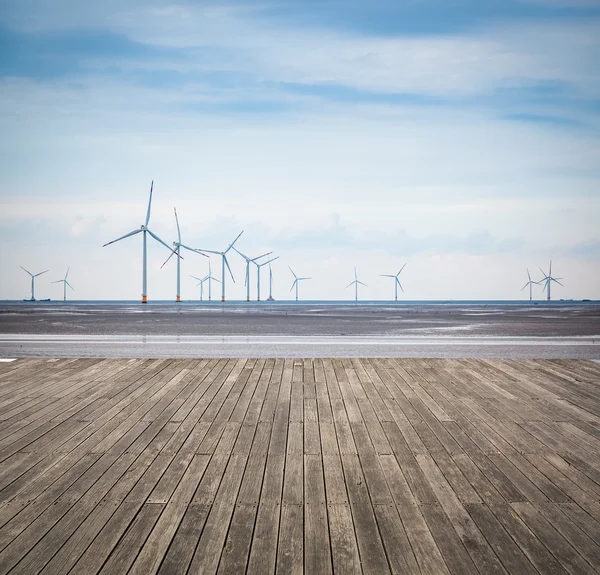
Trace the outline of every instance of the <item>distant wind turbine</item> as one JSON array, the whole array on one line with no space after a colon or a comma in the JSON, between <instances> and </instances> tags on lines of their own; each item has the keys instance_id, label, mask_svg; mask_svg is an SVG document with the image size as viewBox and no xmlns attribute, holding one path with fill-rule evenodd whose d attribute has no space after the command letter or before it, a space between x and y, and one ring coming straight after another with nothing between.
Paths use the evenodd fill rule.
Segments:
<instances>
[{"instance_id":1,"label":"distant wind turbine","mask_svg":"<svg viewBox=\"0 0 600 575\"><path fill-rule=\"evenodd\" d=\"M203 286L206 281L210 282L209 283L209 301L211 301L211 295L210 284L211 280L214 280L220 283L219 279L213 278L211 274L210 274L202 278L202 279L196 276L191 275L189 276L199 281L200 282L196 285L200 287L200 301L203 301Z\"/></svg>"},{"instance_id":2,"label":"distant wind turbine","mask_svg":"<svg viewBox=\"0 0 600 575\"><path fill-rule=\"evenodd\" d=\"M273 281L273 277L272 270L270 264L269 265L269 296L266 301L274 301L272 294Z\"/></svg>"},{"instance_id":3,"label":"distant wind turbine","mask_svg":"<svg viewBox=\"0 0 600 575\"><path fill-rule=\"evenodd\" d=\"M250 264L252 263L257 264L257 260L258 260L271 254L272 251L265 253L254 258L251 258L247 256L234 247L233 249L245 260L245 283L247 294L247 301L250 302Z\"/></svg>"},{"instance_id":4,"label":"distant wind turbine","mask_svg":"<svg viewBox=\"0 0 600 575\"><path fill-rule=\"evenodd\" d=\"M528 281L523 287L521 290L522 292L525 288L529 287L530 297L530 301L532 301L532 285L537 285L541 282L532 281L529 270L527 269Z\"/></svg>"},{"instance_id":5,"label":"distant wind turbine","mask_svg":"<svg viewBox=\"0 0 600 575\"><path fill-rule=\"evenodd\" d=\"M222 259L222 292L221 301L225 303L225 268L226 266L231 276L232 281L235 283L235 280L227 259L226 254L232 249L234 245L243 233L243 229L234 240L224 251L216 251L212 250L200 249L198 251L220 255Z\"/></svg>"},{"instance_id":6,"label":"distant wind turbine","mask_svg":"<svg viewBox=\"0 0 600 575\"><path fill-rule=\"evenodd\" d=\"M147 234L166 247L169 251L173 252L173 250L161 239L151 231L148 227L151 211L151 206L153 190L153 181L152 181L145 223L141 225L139 229L134 230L114 240L103 245L105 247L116 242L139 233L143 233L143 271L142 292L141 299L142 303L147 303ZM182 257L178 254L175 254L180 258Z\"/></svg>"},{"instance_id":7,"label":"distant wind turbine","mask_svg":"<svg viewBox=\"0 0 600 575\"><path fill-rule=\"evenodd\" d=\"M539 268L544 276L538 283L545 283L543 290L547 290L547 300L550 301L551 299L551 283L554 282L564 287L564 286L559 280L564 278L558 278L552 277L552 261L550 261L549 271L547 275L541 268Z\"/></svg>"},{"instance_id":8,"label":"distant wind turbine","mask_svg":"<svg viewBox=\"0 0 600 575\"><path fill-rule=\"evenodd\" d=\"M35 274L33 274L21 266L20 266L23 270L31 276L31 296L30 301L36 301L35 298L35 278L43 274L48 272L50 270L46 270L42 272Z\"/></svg>"},{"instance_id":9,"label":"distant wind turbine","mask_svg":"<svg viewBox=\"0 0 600 575\"><path fill-rule=\"evenodd\" d=\"M173 255L177 255L177 271L176 294L176 302L180 302L180 270L181 252L181 248L184 248L188 250L199 254L207 258L210 257L200 251L192 248L186 245L181 243L181 233L176 208L174 208L174 211L178 236L178 240L172 244L176 248L169 256L166 261L162 264L161 269L163 268Z\"/></svg>"},{"instance_id":10,"label":"distant wind turbine","mask_svg":"<svg viewBox=\"0 0 600 575\"><path fill-rule=\"evenodd\" d=\"M298 277L294 272L291 267L288 266L295 279L291 287L290 292L295 288L295 298L297 302L298 300L298 290L299 282L303 280L309 280L313 278L307 277Z\"/></svg>"},{"instance_id":11,"label":"distant wind turbine","mask_svg":"<svg viewBox=\"0 0 600 575\"><path fill-rule=\"evenodd\" d=\"M405 263L400 270L396 275L385 274L381 274L380 273L381 277L385 277L394 278L395 297L395 301L399 300L398 299L398 288L399 286L403 293L403 291L404 291L400 282L399 277L404 268L406 264L407 263Z\"/></svg>"},{"instance_id":12,"label":"distant wind turbine","mask_svg":"<svg viewBox=\"0 0 600 575\"><path fill-rule=\"evenodd\" d=\"M260 301L260 288L261 270L262 266L269 264L270 276L270 301L272 301L271 289L272 287L272 273L270 263L280 258L277 256L266 261L261 263L254 261L254 263L257 267L257 301Z\"/></svg>"},{"instance_id":13,"label":"distant wind turbine","mask_svg":"<svg viewBox=\"0 0 600 575\"><path fill-rule=\"evenodd\" d=\"M208 301L211 301L212 285L212 281L216 281L220 283L222 282L213 276L212 277L211 263L209 259L209 274L205 276L205 277L201 279L195 276L189 276L202 282L199 284L201 289L200 291L201 295L200 298L202 301L203 287L203 283L208 281Z\"/></svg>"},{"instance_id":14,"label":"distant wind turbine","mask_svg":"<svg viewBox=\"0 0 600 575\"><path fill-rule=\"evenodd\" d=\"M355 302L359 301L358 300L358 284L368 287L367 284L365 284L357 279L357 272L355 267L354 270L355 280L346 286L346 290L349 286L355 285Z\"/></svg>"},{"instance_id":15,"label":"distant wind turbine","mask_svg":"<svg viewBox=\"0 0 600 575\"><path fill-rule=\"evenodd\" d=\"M53 283L63 283L64 292L63 295L63 301L66 301L66 287L69 286L73 291L74 289L71 285L67 280L68 273L70 268L68 268L64 278L64 279L51 282Z\"/></svg>"}]
</instances>

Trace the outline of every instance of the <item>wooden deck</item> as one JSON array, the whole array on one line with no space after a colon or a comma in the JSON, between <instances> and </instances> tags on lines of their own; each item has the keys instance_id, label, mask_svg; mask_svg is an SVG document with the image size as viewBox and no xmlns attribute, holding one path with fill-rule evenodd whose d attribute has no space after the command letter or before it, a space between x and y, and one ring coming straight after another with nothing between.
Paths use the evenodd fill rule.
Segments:
<instances>
[{"instance_id":1,"label":"wooden deck","mask_svg":"<svg viewBox=\"0 0 600 575\"><path fill-rule=\"evenodd\" d=\"M238 360L234 359L142 360L31 360L0 363L0 573L150 574L155 573L428 573L595 573L600 567L600 364L584 361L434 360Z\"/></svg>"}]
</instances>

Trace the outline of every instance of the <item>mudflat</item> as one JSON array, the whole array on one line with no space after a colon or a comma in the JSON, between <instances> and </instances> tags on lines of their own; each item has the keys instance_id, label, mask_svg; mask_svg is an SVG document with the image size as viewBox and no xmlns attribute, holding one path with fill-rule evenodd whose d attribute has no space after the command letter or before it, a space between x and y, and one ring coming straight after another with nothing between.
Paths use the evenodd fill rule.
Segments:
<instances>
[{"instance_id":1,"label":"mudflat","mask_svg":"<svg viewBox=\"0 0 600 575\"><path fill-rule=\"evenodd\" d=\"M223 304L215 302L170 304L102 303L19 303L0 304L0 334L138 335L251 336L433 336L568 337L600 335L600 303L575 304L571 303L506 304L482 303L414 304L372 303L363 305L347 303L304 303L300 304L229 302Z\"/></svg>"}]
</instances>

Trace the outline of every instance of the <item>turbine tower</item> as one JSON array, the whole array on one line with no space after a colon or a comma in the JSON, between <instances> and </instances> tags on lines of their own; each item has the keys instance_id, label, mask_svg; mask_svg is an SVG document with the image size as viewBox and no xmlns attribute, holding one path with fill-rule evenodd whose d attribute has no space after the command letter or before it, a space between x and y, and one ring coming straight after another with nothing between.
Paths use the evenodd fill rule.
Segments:
<instances>
[{"instance_id":1,"label":"turbine tower","mask_svg":"<svg viewBox=\"0 0 600 575\"><path fill-rule=\"evenodd\" d=\"M380 274L381 277L385 277L394 278L395 297L395 301L398 301L398 285L402 291L403 292L404 291L400 282L399 277L404 268L406 264L407 263L405 263L400 270L396 275L384 274Z\"/></svg>"},{"instance_id":2,"label":"turbine tower","mask_svg":"<svg viewBox=\"0 0 600 575\"><path fill-rule=\"evenodd\" d=\"M31 276L31 297L29 301L36 301L35 299L35 295L34 291L35 287L35 277L36 277L48 272L50 270L46 270L42 272L35 274L33 274L21 266L20 266L23 270Z\"/></svg>"},{"instance_id":3,"label":"turbine tower","mask_svg":"<svg viewBox=\"0 0 600 575\"><path fill-rule=\"evenodd\" d=\"M153 181L152 181L145 223L141 225L139 229L134 230L114 240L103 245L105 247L121 240L139 233L143 233L143 255L142 288L141 301L143 304L147 303L147 236L148 234L154 239L166 247L169 251L173 252L173 250L161 239L151 231L148 227L151 211L151 207L153 188ZM182 257L178 254L175 254L180 258Z\"/></svg>"},{"instance_id":4,"label":"turbine tower","mask_svg":"<svg viewBox=\"0 0 600 575\"><path fill-rule=\"evenodd\" d=\"M220 255L222 258L222 292L221 301L225 303L225 268L226 266L231 276L232 281L235 283L235 280L227 259L226 254L232 249L234 245L243 233L243 229L234 240L227 248L225 251L218 251L202 249L196 250L198 251Z\"/></svg>"},{"instance_id":5,"label":"turbine tower","mask_svg":"<svg viewBox=\"0 0 600 575\"><path fill-rule=\"evenodd\" d=\"M261 270L262 266L269 264L270 276L270 292L269 301L273 301L271 293L272 274L270 266L270 263L280 258L277 256L262 263L254 262L257 267L257 301L260 301L260 284Z\"/></svg>"},{"instance_id":6,"label":"turbine tower","mask_svg":"<svg viewBox=\"0 0 600 575\"><path fill-rule=\"evenodd\" d=\"M543 290L547 290L547 300L550 301L551 299L551 283L554 282L564 287L564 286L559 280L564 278L558 278L552 277L552 261L550 261L549 271L547 275L540 267L540 270L544 276L538 283L545 283Z\"/></svg>"},{"instance_id":7,"label":"turbine tower","mask_svg":"<svg viewBox=\"0 0 600 575\"><path fill-rule=\"evenodd\" d=\"M309 280L313 278L307 277L298 277L294 272L291 267L288 266L295 279L291 287L290 292L295 288L295 298L297 302L298 300L298 290L299 282L303 280Z\"/></svg>"},{"instance_id":8,"label":"turbine tower","mask_svg":"<svg viewBox=\"0 0 600 575\"><path fill-rule=\"evenodd\" d=\"M355 302L359 301L358 300L358 284L368 287L367 285L357 279L357 272L355 267L354 270L355 280L346 286L346 289L354 284L355 288Z\"/></svg>"},{"instance_id":9,"label":"turbine tower","mask_svg":"<svg viewBox=\"0 0 600 575\"><path fill-rule=\"evenodd\" d=\"M63 301L67 301L66 294L66 287L69 286L73 291L74 289L67 280L68 273L70 268L68 268L64 278L64 279L51 282L53 283L63 283L64 292L63 295Z\"/></svg>"},{"instance_id":10,"label":"turbine tower","mask_svg":"<svg viewBox=\"0 0 600 575\"><path fill-rule=\"evenodd\" d=\"M176 302L180 302L180 273L181 249L182 247L190 251L197 253L205 257L210 257L201 252L181 243L181 235L176 208L174 208L178 237L177 241L172 243L175 249L169 256L166 261L162 264L161 269L163 268L173 255L177 255L177 271L176 294Z\"/></svg>"},{"instance_id":11,"label":"turbine tower","mask_svg":"<svg viewBox=\"0 0 600 575\"><path fill-rule=\"evenodd\" d=\"M541 282L532 281L529 270L527 269L528 281L523 287L521 290L522 291L529 286L530 297L530 301L532 301L532 285L537 285Z\"/></svg>"},{"instance_id":12,"label":"turbine tower","mask_svg":"<svg viewBox=\"0 0 600 575\"><path fill-rule=\"evenodd\" d=\"M272 253L272 251L266 253L261 255L254 258L250 258L244 254L234 247L233 249L244 259L246 263L245 276L245 283L247 294L247 301L250 302L250 263L255 263L256 265L258 260Z\"/></svg>"}]
</instances>

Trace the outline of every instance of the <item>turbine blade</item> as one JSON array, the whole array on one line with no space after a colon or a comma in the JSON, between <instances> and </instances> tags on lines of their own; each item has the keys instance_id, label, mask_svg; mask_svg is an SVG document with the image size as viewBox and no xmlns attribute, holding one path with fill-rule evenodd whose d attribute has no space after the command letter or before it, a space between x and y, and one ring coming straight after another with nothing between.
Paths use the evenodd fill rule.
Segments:
<instances>
[{"instance_id":1,"label":"turbine blade","mask_svg":"<svg viewBox=\"0 0 600 575\"><path fill-rule=\"evenodd\" d=\"M250 261L250 260L246 255L239 251L236 247L232 247L233 250L239 254L242 258L246 260L246 262Z\"/></svg>"},{"instance_id":2,"label":"turbine blade","mask_svg":"<svg viewBox=\"0 0 600 575\"><path fill-rule=\"evenodd\" d=\"M104 247L122 240L126 238L137 234L141 232L143 230L141 229L137 229L120 237L103 245L103 247Z\"/></svg>"},{"instance_id":3,"label":"turbine blade","mask_svg":"<svg viewBox=\"0 0 600 575\"><path fill-rule=\"evenodd\" d=\"M168 257L165 261L161 266L161 269L165 266L174 254L176 254L176 252L175 251L171 251L170 255Z\"/></svg>"},{"instance_id":4,"label":"turbine blade","mask_svg":"<svg viewBox=\"0 0 600 575\"><path fill-rule=\"evenodd\" d=\"M288 266L288 267L295 278L297 279L297 276L296 275L290 266Z\"/></svg>"},{"instance_id":5,"label":"turbine blade","mask_svg":"<svg viewBox=\"0 0 600 575\"><path fill-rule=\"evenodd\" d=\"M362 285L366 287L368 287L368 285L358 280L357 279L357 283Z\"/></svg>"},{"instance_id":6,"label":"turbine blade","mask_svg":"<svg viewBox=\"0 0 600 575\"><path fill-rule=\"evenodd\" d=\"M210 277L210 279L219 283L222 283L221 280L218 279L214 277Z\"/></svg>"},{"instance_id":7,"label":"turbine blade","mask_svg":"<svg viewBox=\"0 0 600 575\"><path fill-rule=\"evenodd\" d=\"M65 275L65 278L64 279L66 280L68 276L68 274L70 270L70 266L69 266Z\"/></svg>"},{"instance_id":8,"label":"turbine blade","mask_svg":"<svg viewBox=\"0 0 600 575\"><path fill-rule=\"evenodd\" d=\"M190 277L199 281L203 281L202 279L196 276L189 274L189 278Z\"/></svg>"},{"instance_id":9,"label":"turbine blade","mask_svg":"<svg viewBox=\"0 0 600 575\"><path fill-rule=\"evenodd\" d=\"M32 277L36 277L43 274L48 272L50 270L46 270L44 271L36 274Z\"/></svg>"},{"instance_id":10,"label":"turbine blade","mask_svg":"<svg viewBox=\"0 0 600 575\"><path fill-rule=\"evenodd\" d=\"M547 275L551 276L552 272L552 260L550 260L549 270L549 274Z\"/></svg>"},{"instance_id":11,"label":"turbine blade","mask_svg":"<svg viewBox=\"0 0 600 575\"><path fill-rule=\"evenodd\" d=\"M291 292L298 281L298 279L295 279L289 291Z\"/></svg>"},{"instance_id":12,"label":"turbine blade","mask_svg":"<svg viewBox=\"0 0 600 575\"><path fill-rule=\"evenodd\" d=\"M202 251L195 249L183 244L180 244L180 246L188 250L189 251L191 251L208 258L209 256L202 252Z\"/></svg>"},{"instance_id":13,"label":"turbine blade","mask_svg":"<svg viewBox=\"0 0 600 575\"><path fill-rule=\"evenodd\" d=\"M179 225L177 212L175 207L174 206L174 210L177 228L178 236L178 243L182 244L181 243L181 238L180 225Z\"/></svg>"},{"instance_id":14,"label":"turbine blade","mask_svg":"<svg viewBox=\"0 0 600 575\"><path fill-rule=\"evenodd\" d=\"M218 255L222 255L222 252L211 250L196 248L187 248L190 249L199 253L202 252L210 253Z\"/></svg>"},{"instance_id":15,"label":"turbine blade","mask_svg":"<svg viewBox=\"0 0 600 575\"><path fill-rule=\"evenodd\" d=\"M356 281L356 280L347 285L345 289L346 289L352 286Z\"/></svg>"},{"instance_id":16,"label":"turbine blade","mask_svg":"<svg viewBox=\"0 0 600 575\"><path fill-rule=\"evenodd\" d=\"M402 292L404 292L402 285L398 279L397 278L398 284Z\"/></svg>"},{"instance_id":17,"label":"turbine blade","mask_svg":"<svg viewBox=\"0 0 600 575\"><path fill-rule=\"evenodd\" d=\"M557 280L559 279L552 278L552 282L553 281L558 284L562 286L563 287L565 286L559 281Z\"/></svg>"},{"instance_id":18,"label":"turbine blade","mask_svg":"<svg viewBox=\"0 0 600 575\"><path fill-rule=\"evenodd\" d=\"M527 267L527 273L529 281L531 281L531 278L530 273Z\"/></svg>"},{"instance_id":19,"label":"turbine blade","mask_svg":"<svg viewBox=\"0 0 600 575\"><path fill-rule=\"evenodd\" d=\"M390 274L380 274L381 277L385 277L396 278L398 277Z\"/></svg>"},{"instance_id":20,"label":"turbine blade","mask_svg":"<svg viewBox=\"0 0 600 575\"><path fill-rule=\"evenodd\" d=\"M244 230L242 230L235 239L229 246L225 252L223 253L226 253L232 248L239 238L244 232Z\"/></svg>"},{"instance_id":21,"label":"turbine blade","mask_svg":"<svg viewBox=\"0 0 600 575\"><path fill-rule=\"evenodd\" d=\"M539 267L540 270L544 277L544 279L548 277L545 272L540 268L542 267Z\"/></svg>"},{"instance_id":22,"label":"turbine blade","mask_svg":"<svg viewBox=\"0 0 600 575\"><path fill-rule=\"evenodd\" d=\"M397 275L395 276L399 276L405 267L406 266L406 262L401 268Z\"/></svg>"},{"instance_id":23,"label":"turbine blade","mask_svg":"<svg viewBox=\"0 0 600 575\"><path fill-rule=\"evenodd\" d=\"M55 281L50 282L53 284L56 283L61 283L66 280L57 280Z\"/></svg>"},{"instance_id":24,"label":"turbine blade","mask_svg":"<svg viewBox=\"0 0 600 575\"><path fill-rule=\"evenodd\" d=\"M355 280L357 280L357 271L355 266L354 269Z\"/></svg>"},{"instance_id":25,"label":"turbine blade","mask_svg":"<svg viewBox=\"0 0 600 575\"><path fill-rule=\"evenodd\" d=\"M66 285L68 285L74 292L74 289L69 282L65 280Z\"/></svg>"},{"instance_id":26,"label":"turbine blade","mask_svg":"<svg viewBox=\"0 0 600 575\"><path fill-rule=\"evenodd\" d=\"M226 266L229 271L230 274L233 282L235 283L235 280L232 272L225 254L222 255Z\"/></svg>"},{"instance_id":27,"label":"turbine blade","mask_svg":"<svg viewBox=\"0 0 600 575\"><path fill-rule=\"evenodd\" d=\"M523 288L519 291L522 291L530 285L528 281L527 285L526 283L524 287L523 285Z\"/></svg>"},{"instance_id":28,"label":"turbine blade","mask_svg":"<svg viewBox=\"0 0 600 575\"><path fill-rule=\"evenodd\" d=\"M151 207L153 188L153 182L152 180L151 187L151 188L149 196L149 200L145 225L147 227L149 223L151 211Z\"/></svg>"},{"instance_id":29,"label":"turbine blade","mask_svg":"<svg viewBox=\"0 0 600 575\"><path fill-rule=\"evenodd\" d=\"M261 267L265 265L269 264L274 261L278 259L279 259L280 256L275 257L265 262L260 264L255 264Z\"/></svg>"},{"instance_id":30,"label":"turbine blade","mask_svg":"<svg viewBox=\"0 0 600 575\"><path fill-rule=\"evenodd\" d=\"M273 253L272 251L266 253L256 257L251 260L251 261L255 262L253 261L260 259Z\"/></svg>"},{"instance_id":31,"label":"turbine blade","mask_svg":"<svg viewBox=\"0 0 600 575\"><path fill-rule=\"evenodd\" d=\"M166 242L165 242L152 232L148 229L146 231L157 241L163 245L179 258L183 259L179 254L170 247L168 246Z\"/></svg>"},{"instance_id":32,"label":"turbine blade","mask_svg":"<svg viewBox=\"0 0 600 575\"><path fill-rule=\"evenodd\" d=\"M21 266L20 265L21 269L22 269L31 276L33 277L33 274Z\"/></svg>"}]
</instances>

